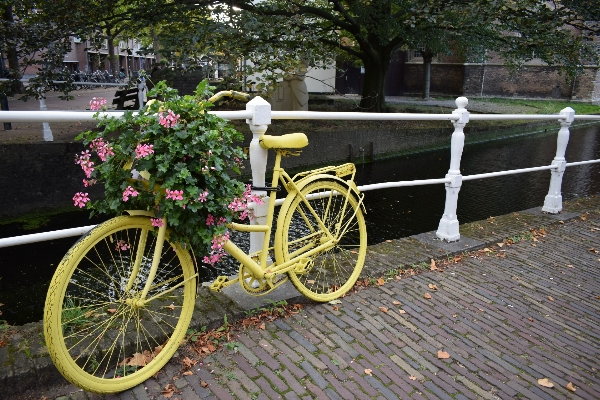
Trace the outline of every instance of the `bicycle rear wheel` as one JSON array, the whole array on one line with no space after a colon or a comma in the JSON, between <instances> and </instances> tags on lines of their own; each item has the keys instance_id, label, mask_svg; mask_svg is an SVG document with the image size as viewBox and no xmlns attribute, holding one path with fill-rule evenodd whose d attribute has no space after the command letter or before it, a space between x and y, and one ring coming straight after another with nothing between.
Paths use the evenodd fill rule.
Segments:
<instances>
[{"instance_id":1,"label":"bicycle rear wheel","mask_svg":"<svg viewBox=\"0 0 600 400\"><path fill-rule=\"evenodd\" d=\"M157 273L146 298L151 300L145 304L138 302L151 266L157 238L152 232L154 228L147 217L121 216L110 220L94 228L71 248L58 266L50 285L45 304L44 331L49 353L57 368L67 380L87 391L99 393L113 393L128 389L146 380L159 371L172 356L185 336L194 309L196 284L194 264L189 252L165 240ZM130 280L132 273L136 269L138 274Z\"/></svg>"},{"instance_id":2,"label":"bicycle rear wheel","mask_svg":"<svg viewBox=\"0 0 600 400\"><path fill-rule=\"evenodd\" d=\"M358 200L353 194L348 194L348 187L337 181L322 179L309 184L301 189L302 194L309 198L308 202L317 215L323 222L326 228L338 241L332 248L312 256L304 270L291 270L288 274L292 283L305 296L316 301L325 302L342 296L353 286L361 272L365 260L367 244L366 225ZM275 242L275 248L280 249L284 261L289 260L323 243L326 239L326 233L317 225L317 220L301 197L297 195L290 200L283 203L278 220L278 226Z\"/></svg>"}]
</instances>

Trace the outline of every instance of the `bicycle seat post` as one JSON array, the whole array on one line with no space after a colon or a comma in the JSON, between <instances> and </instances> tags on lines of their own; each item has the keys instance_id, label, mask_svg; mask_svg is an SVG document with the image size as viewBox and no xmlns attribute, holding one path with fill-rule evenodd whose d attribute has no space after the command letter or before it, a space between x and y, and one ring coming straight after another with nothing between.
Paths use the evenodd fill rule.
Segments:
<instances>
[{"instance_id":1,"label":"bicycle seat post","mask_svg":"<svg viewBox=\"0 0 600 400\"><path fill-rule=\"evenodd\" d=\"M260 97L256 97L245 106L247 110L252 111L253 115L252 119L246 120L253 134L252 140L250 144L249 155L252 173L253 185L260 187L265 187L265 180L268 150L262 148L259 143L259 138L266 132L271 121L271 105L265 100ZM255 217L251 224L265 224L268 211L268 197L263 197L264 201L261 205L255 204L253 211ZM250 232L250 253L261 251L263 246L264 236L264 232ZM257 191L253 193L262 196L268 194L264 191Z\"/></svg>"}]
</instances>

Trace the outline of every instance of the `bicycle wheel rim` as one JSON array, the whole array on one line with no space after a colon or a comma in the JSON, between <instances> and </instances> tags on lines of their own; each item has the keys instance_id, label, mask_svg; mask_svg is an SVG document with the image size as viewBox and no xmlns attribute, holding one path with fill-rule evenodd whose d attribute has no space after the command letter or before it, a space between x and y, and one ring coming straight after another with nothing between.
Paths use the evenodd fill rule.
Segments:
<instances>
[{"instance_id":1,"label":"bicycle wheel rim","mask_svg":"<svg viewBox=\"0 0 600 400\"><path fill-rule=\"evenodd\" d=\"M60 263L52 280L46 301L44 324L47 347L52 359L63 376L77 386L88 391L99 393L109 393L121 391L139 384L158 372L176 351L187 330L193 312L195 293L194 265L188 252L165 241L157 274L147 298L163 294L142 308L129 301L142 291L156 238L151 232L153 228L148 218L124 216L112 219L95 228L73 246ZM127 292L126 285L135 259L141 259L138 278ZM146 243L142 246L139 240L146 232ZM169 289L179 284L178 288L164 294Z\"/></svg>"},{"instance_id":2,"label":"bicycle wheel rim","mask_svg":"<svg viewBox=\"0 0 600 400\"><path fill-rule=\"evenodd\" d=\"M356 197L350 194L346 203L347 187L333 180L318 180L300 189L305 196L317 195L318 198L308 200L329 231L335 233L337 224L342 234L335 246L312 257L304 272L293 270L287 273L295 287L304 295L313 300L322 302L331 300L342 296L353 286L361 272L365 260L367 243L365 221ZM280 249L282 258L286 261L320 244L325 237L308 208L300 196L296 196L280 210L281 225L278 225L276 249Z\"/></svg>"}]
</instances>

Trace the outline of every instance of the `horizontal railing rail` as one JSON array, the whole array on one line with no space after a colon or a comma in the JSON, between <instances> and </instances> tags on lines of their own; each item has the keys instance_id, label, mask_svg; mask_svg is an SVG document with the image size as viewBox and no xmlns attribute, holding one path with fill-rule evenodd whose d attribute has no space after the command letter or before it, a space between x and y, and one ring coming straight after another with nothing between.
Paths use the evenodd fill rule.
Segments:
<instances>
[{"instance_id":1,"label":"horizontal railing rail","mask_svg":"<svg viewBox=\"0 0 600 400\"><path fill-rule=\"evenodd\" d=\"M450 121L454 126L450 147L451 157L449 170L444 178L379 183L359 186L359 191L367 191L398 187L440 184L446 185L446 196L445 209L436 234L439 239L447 241L456 241L460 239L459 227L456 211L458 195L462 182L466 181L547 170L551 172L550 186L542 210L549 213L559 213L562 209L561 185L565 168L589 164L600 163L600 159L581 161L566 163L565 153L569 138L569 129L574 120L591 121L600 121L600 115L575 115L574 110L568 106L558 114L470 114L466 108L468 100L462 96L456 100L457 108L451 114L373 113L319 112L305 111L271 111L270 104L258 96L248 103L246 110L236 111L210 111L210 113L231 120L246 119L253 134L250 150L250 159L253 183L258 187L265 187L265 169L267 157L267 151L258 145L259 138L267 129L273 119L352 120L413 120ZM464 127L470 120L524 120L557 121L561 126L558 132L556 154L550 165L461 176L460 162L464 146ZM93 121L98 112L92 111L1 111L0 122L68 122ZM82 227L0 239L0 247L5 247L35 242L82 235L95 226L91 225ZM252 223L264 224L268 204L254 205L255 218ZM252 233L250 239L250 252L258 251L262 233ZM99 112L100 116L122 116L124 111ZM280 205L284 199L278 199L275 205Z\"/></svg>"}]
</instances>

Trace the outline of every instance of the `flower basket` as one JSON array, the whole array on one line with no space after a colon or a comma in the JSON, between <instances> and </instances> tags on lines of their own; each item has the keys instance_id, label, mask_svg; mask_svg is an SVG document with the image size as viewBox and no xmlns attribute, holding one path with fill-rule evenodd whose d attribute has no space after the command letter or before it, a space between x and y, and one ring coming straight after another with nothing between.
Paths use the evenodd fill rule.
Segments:
<instances>
[{"instance_id":1,"label":"flower basket","mask_svg":"<svg viewBox=\"0 0 600 400\"><path fill-rule=\"evenodd\" d=\"M212 105L208 100L212 89L205 80L198 85L194 95L181 97L163 81L158 83L147 95L162 98L162 101L151 101L138 112L127 111L119 118L97 115L99 131L87 131L78 136L90 150L83 151L76 159L86 175L84 186L101 183L105 186L105 198L92 201L81 191L73 198L76 206L89 208L94 213L120 214L127 210L146 210L154 213L153 225L160 226L165 215L172 230L170 240L192 249L198 254L204 255L203 261L211 264L219 260L222 255L221 244L229 238L225 224L235 219L244 219L248 217L247 203L260 200L251 196L249 187L237 180L245 155L235 143L244 139L242 135L221 118L206 112Z\"/></svg>"}]
</instances>

